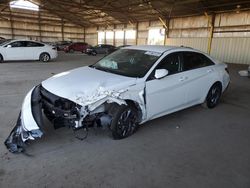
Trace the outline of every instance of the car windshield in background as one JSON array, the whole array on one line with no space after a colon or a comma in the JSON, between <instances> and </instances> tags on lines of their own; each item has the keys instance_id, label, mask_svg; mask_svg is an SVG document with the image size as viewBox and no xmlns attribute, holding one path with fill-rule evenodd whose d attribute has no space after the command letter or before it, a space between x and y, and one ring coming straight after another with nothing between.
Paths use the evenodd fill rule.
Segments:
<instances>
[{"instance_id":1,"label":"car windshield in background","mask_svg":"<svg viewBox=\"0 0 250 188\"><path fill-rule=\"evenodd\" d=\"M95 64L90 66L91 67L116 74L122 75L130 77L138 77L140 78L144 76L161 55L161 53L149 51L140 50L128 49L120 49L102 59Z\"/></svg>"}]
</instances>

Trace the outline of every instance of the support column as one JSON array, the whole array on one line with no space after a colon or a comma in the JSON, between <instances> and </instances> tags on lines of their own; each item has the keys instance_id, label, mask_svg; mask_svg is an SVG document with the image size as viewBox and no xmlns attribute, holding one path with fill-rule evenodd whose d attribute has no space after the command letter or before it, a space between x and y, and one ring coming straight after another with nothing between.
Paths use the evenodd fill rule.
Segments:
<instances>
[{"instance_id":1,"label":"support column","mask_svg":"<svg viewBox=\"0 0 250 188\"><path fill-rule=\"evenodd\" d=\"M208 17L209 21L210 29L208 43L208 47L207 51L210 56L212 43L214 31L215 13L214 15L213 13L211 17Z\"/></svg>"},{"instance_id":2,"label":"support column","mask_svg":"<svg viewBox=\"0 0 250 188\"><path fill-rule=\"evenodd\" d=\"M116 26L114 23L114 27L113 34L114 32L113 37L113 45L116 46L115 34Z\"/></svg>"},{"instance_id":3,"label":"support column","mask_svg":"<svg viewBox=\"0 0 250 188\"><path fill-rule=\"evenodd\" d=\"M86 31L85 27L83 28L84 32L83 39L85 43L86 37Z\"/></svg>"},{"instance_id":4,"label":"support column","mask_svg":"<svg viewBox=\"0 0 250 188\"><path fill-rule=\"evenodd\" d=\"M136 41L136 45L138 45L138 22L136 22L136 29L135 27L136 31L136 36L135 41L136 39L135 43Z\"/></svg>"},{"instance_id":5,"label":"support column","mask_svg":"<svg viewBox=\"0 0 250 188\"><path fill-rule=\"evenodd\" d=\"M128 25L124 24L124 32L123 41L123 45L126 45L126 37L125 39L126 35L126 30L127 26Z\"/></svg>"},{"instance_id":6,"label":"support column","mask_svg":"<svg viewBox=\"0 0 250 188\"><path fill-rule=\"evenodd\" d=\"M13 20L12 13L10 7L9 8L10 21L11 31L11 38L14 39L15 38L13 24Z\"/></svg>"},{"instance_id":7,"label":"support column","mask_svg":"<svg viewBox=\"0 0 250 188\"><path fill-rule=\"evenodd\" d=\"M64 20L62 18L61 23L61 31L62 41L64 41Z\"/></svg>"},{"instance_id":8,"label":"support column","mask_svg":"<svg viewBox=\"0 0 250 188\"><path fill-rule=\"evenodd\" d=\"M39 38L41 42L42 40L41 27L41 15L39 10L38 13L38 20L39 34ZM39 7L39 9L40 9L40 8Z\"/></svg>"},{"instance_id":9,"label":"support column","mask_svg":"<svg viewBox=\"0 0 250 188\"><path fill-rule=\"evenodd\" d=\"M106 30L105 28L104 35L104 44L107 44L106 35Z\"/></svg>"}]
</instances>

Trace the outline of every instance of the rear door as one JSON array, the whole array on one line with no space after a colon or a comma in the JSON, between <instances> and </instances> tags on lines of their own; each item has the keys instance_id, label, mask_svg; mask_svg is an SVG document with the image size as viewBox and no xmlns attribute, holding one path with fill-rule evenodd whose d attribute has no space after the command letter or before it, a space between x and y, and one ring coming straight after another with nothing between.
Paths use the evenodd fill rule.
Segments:
<instances>
[{"instance_id":1,"label":"rear door","mask_svg":"<svg viewBox=\"0 0 250 188\"><path fill-rule=\"evenodd\" d=\"M27 44L25 48L24 53L26 54L27 60L38 60L41 53L44 52L44 44L36 42L30 41L26 41L26 45Z\"/></svg>"},{"instance_id":2,"label":"rear door","mask_svg":"<svg viewBox=\"0 0 250 188\"><path fill-rule=\"evenodd\" d=\"M211 83L214 79L212 78L215 77L214 67L214 63L208 58L203 54L196 52L183 52L183 70L186 74L187 81L186 79L186 81L188 85L187 92L187 105L191 106L199 103L203 102L202 100L206 94L208 90L211 85Z\"/></svg>"}]
</instances>

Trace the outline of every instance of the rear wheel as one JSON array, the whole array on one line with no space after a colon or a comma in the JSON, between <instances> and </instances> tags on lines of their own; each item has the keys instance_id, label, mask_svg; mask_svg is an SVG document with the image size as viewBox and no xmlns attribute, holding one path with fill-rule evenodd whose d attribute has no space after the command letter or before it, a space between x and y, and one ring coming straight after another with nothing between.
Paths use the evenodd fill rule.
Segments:
<instances>
[{"instance_id":1,"label":"rear wheel","mask_svg":"<svg viewBox=\"0 0 250 188\"><path fill-rule=\"evenodd\" d=\"M47 53L42 53L39 58L40 61L43 62L48 62L50 59L50 55Z\"/></svg>"},{"instance_id":2,"label":"rear wheel","mask_svg":"<svg viewBox=\"0 0 250 188\"><path fill-rule=\"evenodd\" d=\"M133 134L138 128L137 115L137 111L135 107L127 105L119 105L114 109L113 110L112 116L113 118L111 124L111 129L113 138L116 139L122 139L127 137Z\"/></svg>"},{"instance_id":3,"label":"rear wheel","mask_svg":"<svg viewBox=\"0 0 250 188\"><path fill-rule=\"evenodd\" d=\"M220 83L215 83L210 89L207 95L206 100L204 104L205 107L209 108L213 108L218 105L221 95L222 91L222 88Z\"/></svg>"},{"instance_id":4,"label":"rear wheel","mask_svg":"<svg viewBox=\"0 0 250 188\"><path fill-rule=\"evenodd\" d=\"M90 53L94 56L98 55L97 54L97 53L98 52L94 51Z\"/></svg>"}]
</instances>

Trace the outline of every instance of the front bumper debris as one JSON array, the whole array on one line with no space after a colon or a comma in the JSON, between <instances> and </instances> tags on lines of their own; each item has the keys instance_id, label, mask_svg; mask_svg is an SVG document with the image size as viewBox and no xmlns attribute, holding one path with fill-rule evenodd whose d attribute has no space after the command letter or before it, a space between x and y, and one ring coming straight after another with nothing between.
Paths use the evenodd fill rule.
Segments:
<instances>
[{"instance_id":1,"label":"front bumper debris","mask_svg":"<svg viewBox=\"0 0 250 188\"><path fill-rule=\"evenodd\" d=\"M17 123L4 143L9 151L13 153L21 152L24 151L25 143L29 140L33 140L36 138L40 138L43 134L40 127L42 127L43 123L42 115L41 102L40 89L40 85L38 85L29 92L26 96L23 102L21 111L18 118Z\"/></svg>"}]
</instances>

